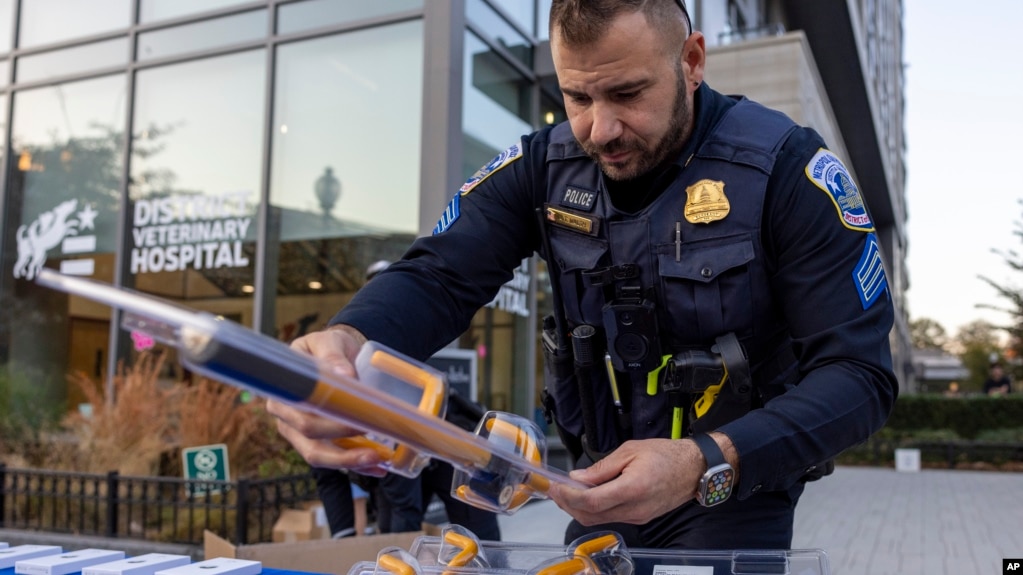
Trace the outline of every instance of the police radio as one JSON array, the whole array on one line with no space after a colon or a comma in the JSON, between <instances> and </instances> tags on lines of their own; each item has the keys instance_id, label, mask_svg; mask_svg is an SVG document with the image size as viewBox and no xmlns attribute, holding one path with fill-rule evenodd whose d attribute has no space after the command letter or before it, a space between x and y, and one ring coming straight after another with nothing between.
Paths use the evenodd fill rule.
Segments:
<instances>
[{"instance_id":1,"label":"police radio","mask_svg":"<svg viewBox=\"0 0 1023 575\"><path fill-rule=\"evenodd\" d=\"M633 282L639 277L639 268L634 264L626 264L583 273L592 286L604 287L606 303L602 309L604 327L606 332L607 348L614 368L618 371L648 373L658 368L662 362L656 307L653 301L644 296L642 288Z\"/></svg>"}]
</instances>

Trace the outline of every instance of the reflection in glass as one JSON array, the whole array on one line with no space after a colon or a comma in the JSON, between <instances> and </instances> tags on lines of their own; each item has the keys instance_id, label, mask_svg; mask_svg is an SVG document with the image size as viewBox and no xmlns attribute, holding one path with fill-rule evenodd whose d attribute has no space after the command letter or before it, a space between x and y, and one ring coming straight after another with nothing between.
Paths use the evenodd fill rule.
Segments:
<instances>
[{"instance_id":1,"label":"reflection in glass","mask_svg":"<svg viewBox=\"0 0 1023 575\"><path fill-rule=\"evenodd\" d=\"M277 288L274 328L280 339L289 340L326 322L364 282L365 270L374 260L399 258L417 234L421 125L423 34L421 21L413 21L283 45L278 48L270 190L271 204L268 252L277 254L271 272L278 275L267 283Z\"/></svg>"},{"instance_id":2,"label":"reflection in glass","mask_svg":"<svg viewBox=\"0 0 1023 575\"><path fill-rule=\"evenodd\" d=\"M0 117L0 164L2 164L3 157L6 153L6 136L7 132L6 127L6 122ZM0 110L7 110L7 95L0 93Z\"/></svg>"},{"instance_id":3,"label":"reflection in glass","mask_svg":"<svg viewBox=\"0 0 1023 575\"><path fill-rule=\"evenodd\" d=\"M211 11L249 2L253 0L141 0L139 12L139 21L144 24L156 21L172 19L187 16L193 14Z\"/></svg>"},{"instance_id":4,"label":"reflection in glass","mask_svg":"<svg viewBox=\"0 0 1023 575\"><path fill-rule=\"evenodd\" d=\"M13 15L14 0L0 0L0 53L9 51L13 48L12 43Z\"/></svg>"},{"instance_id":5,"label":"reflection in glass","mask_svg":"<svg viewBox=\"0 0 1023 575\"><path fill-rule=\"evenodd\" d=\"M13 154L8 184L9 206L20 206L20 211L7 210L13 226L27 225L65 201L78 202L68 219L80 221L79 231L95 230L96 246L88 254L115 252L115 235L121 175L126 79L119 75L22 91L15 94L11 149ZM97 215L78 216L78 211L95 210Z\"/></svg>"},{"instance_id":6,"label":"reflection in glass","mask_svg":"<svg viewBox=\"0 0 1023 575\"><path fill-rule=\"evenodd\" d=\"M22 0L19 34L19 47L23 48L69 40L126 28L130 25L131 9L131 0L92 0L86 1L48 0Z\"/></svg>"},{"instance_id":7,"label":"reflection in glass","mask_svg":"<svg viewBox=\"0 0 1023 575\"><path fill-rule=\"evenodd\" d=\"M110 40L18 58L16 69L16 82L31 82L36 80L126 64L128 57L128 38L117 38Z\"/></svg>"},{"instance_id":8,"label":"reflection in glass","mask_svg":"<svg viewBox=\"0 0 1023 575\"><path fill-rule=\"evenodd\" d=\"M494 41L499 44L526 67L532 70L534 51L532 45L529 40L520 34L503 18L481 0L467 0L466 9L468 20L474 24Z\"/></svg>"},{"instance_id":9,"label":"reflection in glass","mask_svg":"<svg viewBox=\"0 0 1023 575\"><path fill-rule=\"evenodd\" d=\"M463 88L463 173L466 178L533 129L529 122L532 91L528 81L472 33L466 31ZM520 396L524 392L513 384L531 377L524 369L525 360L534 352L533 321L498 305L482 309L475 315L471 329L460 337L459 347L481 349L480 369L482 385L480 399L493 409L510 409L525 402ZM511 286L529 285L528 266L524 265L516 274L516 280L501 290L515 292L524 300L525 294Z\"/></svg>"},{"instance_id":10,"label":"reflection in glass","mask_svg":"<svg viewBox=\"0 0 1023 575\"><path fill-rule=\"evenodd\" d=\"M265 71L265 51L252 51L140 71L137 77L134 130L132 141L130 187L131 202L129 247L126 258L136 289L182 300L193 307L199 302L221 314L251 326L251 296L242 287L254 285L255 221L260 180Z\"/></svg>"},{"instance_id":11,"label":"reflection in glass","mask_svg":"<svg viewBox=\"0 0 1023 575\"><path fill-rule=\"evenodd\" d=\"M14 280L4 284L0 317L0 362L6 361L11 386L25 385L55 407L61 405L67 393L65 374L74 368L99 377L106 355L110 309L38 287L31 281L42 266L106 281L112 281L122 167L126 82L124 74L22 91L14 96L13 127L7 185L7 208L4 218L4 269ZM69 344L86 338L85 355L69 354ZM86 337L87 330L99 324L101 335Z\"/></svg>"},{"instance_id":12,"label":"reflection in glass","mask_svg":"<svg viewBox=\"0 0 1023 575\"><path fill-rule=\"evenodd\" d=\"M404 11L422 10L423 0L393 0L369 2L352 2L341 0L309 0L281 5L278 9L277 34L287 34L310 29L377 17Z\"/></svg>"},{"instance_id":13,"label":"reflection in glass","mask_svg":"<svg viewBox=\"0 0 1023 575\"><path fill-rule=\"evenodd\" d=\"M538 15L538 21L536 33L536 37L540 40L549 40L549 19L552 0L539 0Z\"/></svg>"},{"instance_id":14,"label":"reflection in glass","mask_svg":"<svg viewBox=\"0 0 1023 575\"><path fill-rule=\"evenodd\" d=\"M535 35L534 27L535 23L535 2L532 0L491 0L491 3L499 5L501 9L513 19L524 29Z\"/></svg>"},{"instance_id":15,"label":"reflection in glass","mask_svg":"<svg viewBox=\"0 0 1023 575\"><path fill-rule=\"evenodd\" d=\"M540 121L542 125L554 125L567 120L567 115L564 110L564 105L563 96L561 92L556 77L542 79L540 86Z\"/></svg>"},{"instance_id":16,"label":"reflection in glass","mask_svg":"<svg viewBox=\"0 0 1023 575\"><path fill-rule=\"evenodd\" d=\"M264 9L216 19L143 33L139 35L137 57L140 61L213 48L265 37L267 27L267 11Z\"/></svg>"},{"instance_id":17,"label":"reflection in glass","mask_svg":"<svg viewBox=\"0 0 1023 575\"><path fill-rule=\"evenodd\" d=\"M465 37L465 53L463 93L463 129L465 134L463 171L467 177L485 164L500 151L515 143L523 135L533 130L529 121L532 93L529 82L520 75L499 56L491 50L476 35L466 32Z\"/></svg>"}]
</instances>

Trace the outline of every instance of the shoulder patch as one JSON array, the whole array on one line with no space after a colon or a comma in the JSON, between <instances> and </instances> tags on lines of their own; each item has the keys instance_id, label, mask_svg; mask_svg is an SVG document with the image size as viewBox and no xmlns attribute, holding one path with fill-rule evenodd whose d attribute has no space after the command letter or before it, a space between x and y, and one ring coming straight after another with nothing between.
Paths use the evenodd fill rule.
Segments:
<instances>
[{"instance_id":1,"label":"shoulder patch","mask_svg":"<svg viewBox=\"0 0 1023 575\"><path fill-rule=\"evenodd\" d=\"M435 227L432 231L432 235L437 235L447 230L460 216L460 193L456 193L445 209Z\"/></svg>"},{"instance_id":2,"label":"shoulder patch","mask_svg":"<svg viewBox=\"0 0 1023 575\"><path fill-rule=\"evenodd\" d=\"M838 157L822 147L811 159L804 170L809 180L822 190L829 194L845 227L856 231L872 232L874 228L862 198L848 171Z\"/></svg>"},{"instance_id":3,"label":"shoulder patch","mask_svg":"<svg viewBox=\"0 0 1023 575\"><path fill-rule=\"evenodd\" d=\"M513 145L499 154L489 162L478 170L460 187L460 194L467 194L479 184L491 175L524 155L521 140L519 142Z\"/></svg>"},{"instance_id":4,"label":"shoulder patch","mask_svg":"<svg viewBox=\"0 0 1023 575\"><path fill-rule=\"evenodd\" d=\"M869 233L866 237L866 241L859 261L852 274L853 280L864 310L869 309L886 290L887 282L877 238L875 233Z\"/></svg>"}]
</instances>

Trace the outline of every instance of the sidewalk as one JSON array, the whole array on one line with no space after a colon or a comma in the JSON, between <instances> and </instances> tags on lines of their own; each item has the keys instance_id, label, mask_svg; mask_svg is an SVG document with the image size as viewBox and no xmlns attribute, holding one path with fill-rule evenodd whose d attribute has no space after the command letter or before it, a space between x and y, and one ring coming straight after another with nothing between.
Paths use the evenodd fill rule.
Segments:
<instances>
[{"instance_id":1,"label":"sidewalk","mask_svg":"<svg viewBox=\"0 0 1023 575\"><path fill-rule=\"evenodd\" d=\"M831 575L976 575L1001 573L1002 558L1023 557L1023 474L1014 473L931 470L909 473L886 468L838 467L833 475L809 484L797 508L793 549L823 549L830 558ZM541 543L561 543L569 517L549 500L531 504L513 515L500 517L503 540L510 542Z\"/></svg>"}]
</instances>

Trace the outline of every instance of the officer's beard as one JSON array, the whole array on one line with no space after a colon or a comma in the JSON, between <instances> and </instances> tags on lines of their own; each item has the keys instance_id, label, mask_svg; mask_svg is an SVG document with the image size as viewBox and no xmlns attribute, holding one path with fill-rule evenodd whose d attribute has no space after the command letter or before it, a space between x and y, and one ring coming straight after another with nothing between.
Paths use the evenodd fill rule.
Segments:
<instances>
[{"instance_id":1,"label":"officer's beard","mask_svg":"<svg viewBox=\"0 0 1023 575\"><path fill-rule=\"evenodd\" d=\"M603 146L588 144L583 146L584 150L600 167L606 176L613 180L620 181L632 180L644 175L678 156L681 152L687 139L691 135L693 113L686 96L685 80L681 68L676 70L676 94L667 128L659 141L652 148L639 141L618 138ZM611 165L601 160L601 154L612 154L625 151L639 151L638 160L631 164L621 165Z\"/></svg>"}]
</instances>

